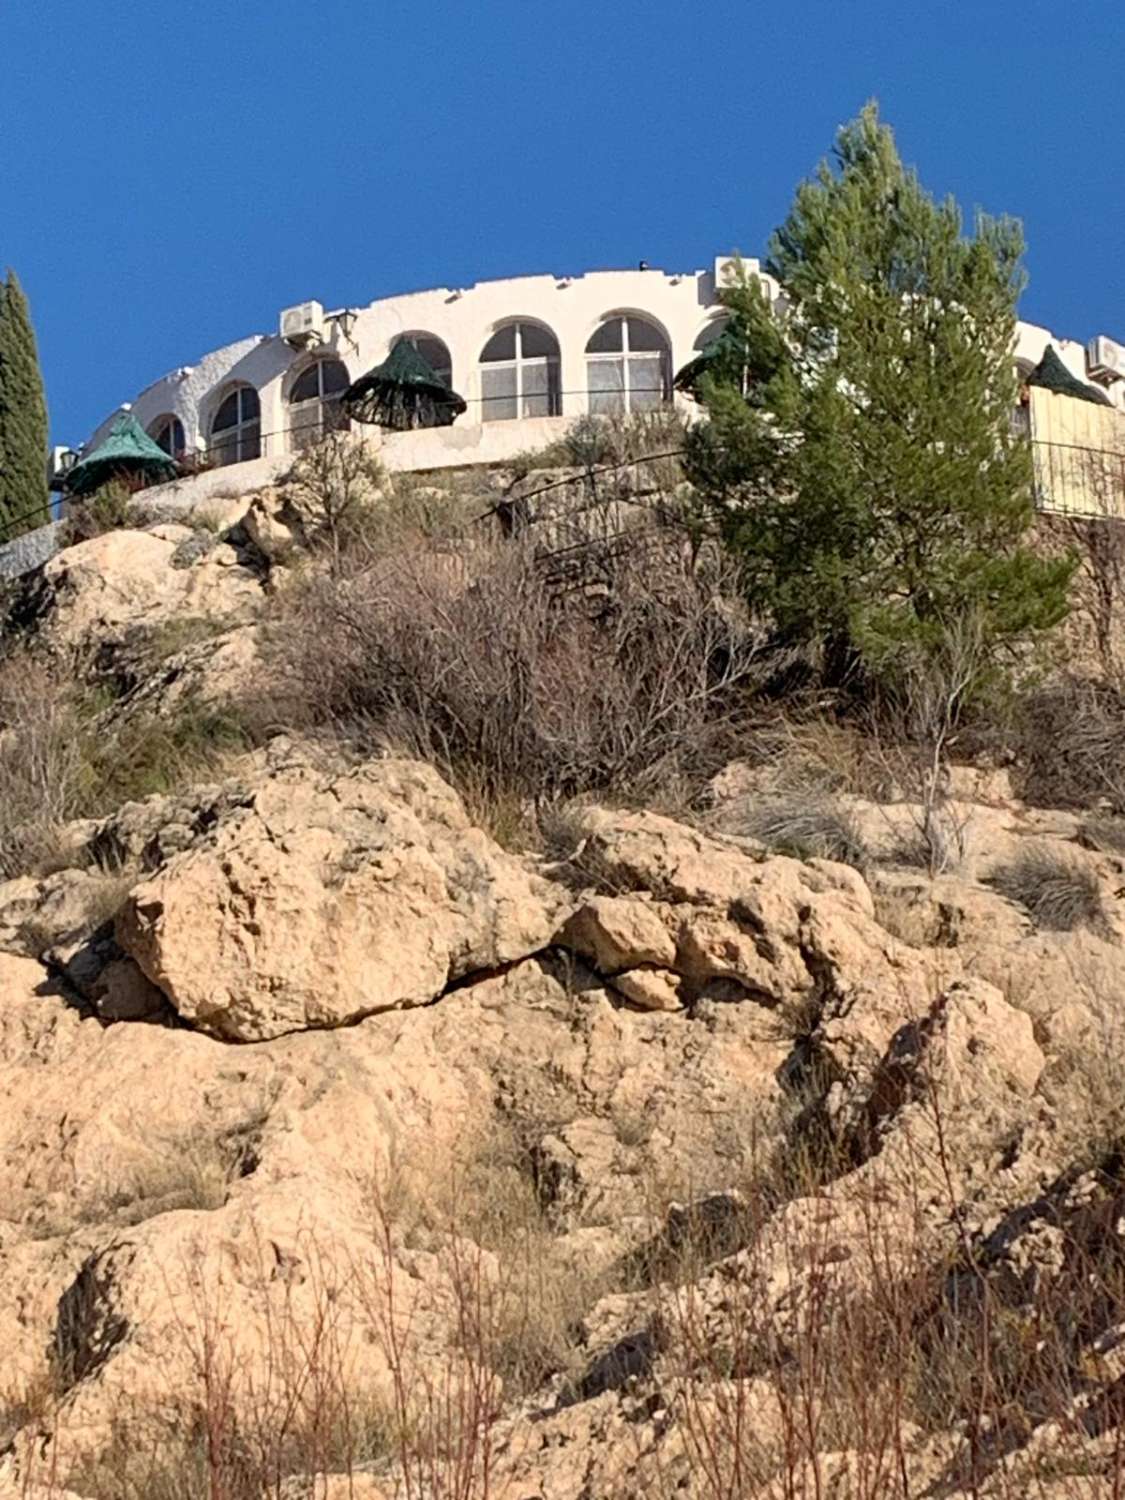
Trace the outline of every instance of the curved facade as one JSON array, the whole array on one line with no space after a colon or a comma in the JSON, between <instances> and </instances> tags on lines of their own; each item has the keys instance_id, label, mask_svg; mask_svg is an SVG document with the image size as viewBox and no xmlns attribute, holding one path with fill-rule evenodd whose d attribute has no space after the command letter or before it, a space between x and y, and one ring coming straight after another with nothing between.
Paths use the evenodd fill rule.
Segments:
<instances>
[{"instance_id":1,"label":"curved facade","mask_svg":"<svg viewBox=\"0 0 1125 1500\"><path fill-rule=\"evenodd\" d=\"M323 342L304 351L274 334L242 339L160 379L132 399L132 413L157 440L181 443L188 454L204 451L219 464L273 456L298 448L306 433L331 418L331 402L346 383L385 359L396 341L408 336L469 405L459 427L652 406L671 398L671 375L694 355L722 313L715 296L716 269L677 274L646 270L592 272L572 279L543 275L484 282L465 289L438 289L382 299L352 313L325 314ZM89 440L95 445L109 426L109 417Z\"/></svg>"},{"instance_id":2,"label":"curved facade","mask_svg":"<svg viewBox=\"0 0 1125 1500\"><path fill-rule=\"evenodd\" d=\"M166 375L136 396L130 404L135 417L163 446L190 454L205 453L216 466L283 457L326 428L346 384L386 358L396 340L408 337L469 405L442 441L465 462L533 444L541 436L523 425L595 412L643 409L672 398L670 379L713 336L722 317L715 287L727 261L720 259L710 269L674 275L651 269L594 271L572 279L541 275L477 283L469 288L430 290L382 299L363 308L324 315L322 342L305 350L274 334L245 338ZM1051 341L1078 378L1087 379L1083 345L1021 322L1016 353L1020 366L1033 366ZM115 413L92 436L86 448L100 441ZM1124 381L1113 392L1114 404L1121 404Z\"/></svg>"}]
</instances>

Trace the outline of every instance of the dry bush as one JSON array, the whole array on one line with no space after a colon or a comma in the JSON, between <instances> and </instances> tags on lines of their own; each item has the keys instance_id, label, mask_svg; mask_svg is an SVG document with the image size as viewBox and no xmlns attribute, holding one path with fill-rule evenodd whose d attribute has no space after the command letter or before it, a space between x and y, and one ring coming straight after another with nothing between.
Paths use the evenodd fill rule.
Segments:
<instances>
[{"instance_id":1,"label":"dry bush","mask_svg":"<svg viewBox=\"0 0 1125 1500\"><path fill-rule=\"evenodd\" d=\"M1121 856L1125 856L1125 818L1106 815L1087 817L1082 824L1079 837L1085 847L1100 853Z\"/></svg>"},{"instance_id":2,"label":"dry bush","mask_svg":"<svg viewBox=\"0 0 1125 1500\"><path fill-rule=\"evenodd\" d=\"M230 754L247 747L247 731L235 708L211 709L187 702L173 715L137 714L118 722L107 716L106 697L92 685L84 662L52 659L18 647L0 659L0 875L8 876L59 867L61 826L73 819L104 815L127 800L170 791L219 767Z\"/></svg>"},{"instance_id":3,"label":"dry bush","mask_svg":"<svg viewBox=\"0 0 1125 1500\"><path fill-rule=\"evenodd\" d=\"M300 513L309 545L327 549L332 567L338 570L344 550L364 528L366 514L377 509L387 483L382 464L366 442L338 429L303 448L282 482Z\"/></svg>"},{"instance_id":4,"label":"dry bush","mask_svg":"<svg viewBox=\"0 0 1125 1500\"><path fill-rule=\"evenodd\" d=\"M833 799L823 797L795 796L791 799L759 801L748 797L735 815L727 814L724 825L727 829L759 840L775 852L803 860L822 858L848 864L862 870L868 864L868 854L857 825L846 809Z\"/></svg>"},{"instance_id":5,"label":"dry bush","mask_svg":"<svg viewBox=\"0 0 1125 1500\"><path fill-rule=\"evenodd\" d=\"M1125 812L1125 695L1109 684L1062 676L1026 698L1014 728L1023 772L1020 790L1023 799L1038 806L1109 807L1116 813Z\"/></svg>"},{"instance_id":6,"label":"dry bush","mask_svg":"<svg viewBox=\"0 0 1125 1500\"><path fill-rule=\"evenodd\" d=\"M0 875L13 876L35 866L49 865L58 844L58 826L77 815L90 789L88 750L81 732L82 694L74 673L55 669L28 652L18 651L0 661Z\"/></svg>"},{"instance_id":7,"label":"dry bush","mask_svg":"<svg viewBox=\"0 0 1125 1500\"><path fill-rule=\"evenodd\" d=\"M1064 855L1046 845L1036 845L1019 854L1012 862L993 871L986 881L1004 896L1027 909L1038 928L1054 931L1070 931L1081 925L1096 929L1104 927L1106 919L1100 885L1094 872L1072 856Z\"/></svg>"},{"instance_id":8,"label":"dry bush","mask_svg":"<svg viewBox=\"0 0 1125 1500\"><path fill-rule=\"evenodd\" d=\"M682 471L679 456L684 448L685 426L683 418L673 407L662 407L652 411L613 415L585 415L574 420L562 437L540 449L520 453L510 460L508 468L514 480L519 480L536 471L563 468L578 469L589 475L599 470L636 465L647 481L670 489L681 479Z\"/></svg>"},{"instance_id":9,"label":"dry bush","mask_svg":"<svg viewBox=\"0 0 1125 1500\"><path fill-rule=\"evenodd\" d=\"M340 724L373 741L431 760L459 783L470 775L476 787L546 801L594 788L642 796L679 773L697 780L723 761L721 742L758 665L757 640L737 605L730 602L721 568L693 573L676 555L640 550L617 560L611 586L560 593L546 587L533 548L515 543L480 544L455 554L431 548L402 553L345 578L316 577L289 591L271 643L279 680L290 688L278 710L297 724Z\"/></svg>"}]
</instances>

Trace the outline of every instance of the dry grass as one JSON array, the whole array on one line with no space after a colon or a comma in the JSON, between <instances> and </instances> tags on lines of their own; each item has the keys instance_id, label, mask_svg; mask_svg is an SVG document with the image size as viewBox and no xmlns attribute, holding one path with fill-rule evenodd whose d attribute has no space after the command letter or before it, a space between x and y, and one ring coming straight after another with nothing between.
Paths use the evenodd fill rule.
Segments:
<instances>
[{"instance_id":1,"label":"dry grass","mask_svg":"<svg viewBox=\"0 0 1125 1500\"><path fill-rule=\"evenodd\" d=\"M1050 931L1071 931L1082 925L1096 930L1104 928L1106 919L1100 884L1095 873L1075 856L1065 855L1046 845L1035 845L1018 855L1012 862L993 871L987 882L1003 895L1028 910L1037 927Z\"/></svg>"},{"instance_id":2,"label":"dry grass","mask_svg":"<svg viewBox=\"0 0 1125 1500\"><path fill-rule=\"evenodd\" d=\"M775 852L803 860L819 858L845 863L862 870L869 862L869 857L857 824L845 808L832 798L809 793L782 799L759 800L749 796L736 810L727 810L724 817L724 829L759 840Z\"/></svg>"},{"instance_id":3,"label":"dry grass","mask_svg":"<svg viewBox=\"0 0 1125 1500\"><path fill-rule=\"evenodd\" d=\"M0 658L0 876L58 869L61 825L77 818L103 816L128 800L170 791L215 771L249 742L243 720L233 708L212 709L186 702L174 715L137 714L116 722L111 715L112 701L92 685L87 662L50 659L18 647Z\"/></svg>"}]
</instances>

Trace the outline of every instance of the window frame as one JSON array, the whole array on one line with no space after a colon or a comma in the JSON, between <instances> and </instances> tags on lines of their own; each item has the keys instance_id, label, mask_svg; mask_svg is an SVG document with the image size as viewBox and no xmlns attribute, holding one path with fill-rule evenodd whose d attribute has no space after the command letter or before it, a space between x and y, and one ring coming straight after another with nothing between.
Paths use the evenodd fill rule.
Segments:
<instances>
[{"instance_id":1,"label":"window frame","mask_svg":"<svg viewBox=\"0 0 1125 1500\"><path fill-rule=\"evenodd\" d=\"M255 387L243 381L227 389L219 401L209 424L208 455L219 468L261 457L262 445L260 395ZM219 415L232 397L237 398L235 408L237 416L235 423L221 428L216 427ZM253 397L253 414L247 417L244 408L248 394Z\"/></svg>"},{"instance_id":2,"label":"window frame","mask_svg":"<svg viewBox=\"0 0 1125 1500\"><path fill-rule=\"evenodd\" d=\"M667 334L658 322L644 314L621 312L602 318L588 337L584 353L586 364L587 392L587 410L594 415L630 415L637 411L650 411L670 403L672 398L671 347ZM647 395L654 389L650 386L635 387L631 378L632 366L660 359L660 378L659 397L656 403L634 406L634 396L643 392ZM630 321L642 322L660 338L660 349L630 349ZM621 381L618 389L595 387L590 368L592 364L620 366ZM590 345L600 333L614 323L621 323L621 346L619 350L591 351ZM620 399L620 406L597 407L595 397Z\"/></svg>"},{"instance_id":3,"label":"window frame","mask_svg":"<svg viewBox=\"0 0 1125 1500\"><path fill-rule=\"evenodd\" d=\"M174 413L167 412L159 415L147 430L148 434L174 461L180 459L186 451L186 434L182 419ZM171 447L166 447L160 438L171 428Z\"/></svg>"},{"instance_id":4,"label":"window frame","mask_svg":"<svg viewBox=\"0 0 1125 1500\"><path fill-rule=\"evenodd\" d=\"M330 431L345 430L351 425L344 416L341 404L343 395L350 383L349 371L343 361L334 355L325 355L314 359L300 366L292 375L286 400L288 417L286 425L290 448L298 450L318 441ZM293 394L300 383L314 370L317 378L317 394L295 400ZM343 374L343 382L336 392L325 393L325 370L337 365ZM334 411L336 420L329 420Z\"/></svg>"},{"instance_id":5,"label":"window frame","mask_svg":"<svg viewBox=\"0 0 1125 1500\"><path fill-rule=\"evenodd\" d=\"M484 342L477 363L481 389L481 422L519 420L562 415L561 368L561 350L558 337L549 326L534 320L516 318L501 323L494 327ZM512 396L484 396L484 374L501 370L513 370L515 374L515 390ZM546 336L553 343L553 352L541 355L523 355L523 330L525 325ZM486 360L483 355L496 336L509 329L514 331L514 357ZM546 376L545 389L525 389L524 372L531 369L543 370ZM514 400L516 409L514 416L489 415L489 403ZM546 402L547 411L530 413L525 406L532 401Z\"/></svg>"}]
</instances>

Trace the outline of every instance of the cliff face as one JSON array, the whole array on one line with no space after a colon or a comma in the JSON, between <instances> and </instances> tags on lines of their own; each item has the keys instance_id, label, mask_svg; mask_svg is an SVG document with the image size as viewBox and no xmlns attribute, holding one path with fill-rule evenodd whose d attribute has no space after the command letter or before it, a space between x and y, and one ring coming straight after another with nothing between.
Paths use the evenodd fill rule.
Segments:
<instances>
[{"instance_id":1,"label":"cliff face","mask_svg":"<svg viewBox=\"0 0 1125 1500\"><path fill-rule=\"evenodd\" d=\"M57 826L50 858L0 884L0 1496L561 1500L641 1496L1109 1495L1120 1482L1121 1167L1119 1086L1125 994L1123 868L1112 824L1022 806L1004 775L954 771L941 803L952 844L937 875L917 863L927 811L903 793L838 798L853 843L777 852L775 787L756 765L730 766L690 816L577 801L558 812L550 848L501 847L439 773L419 759L264 730L176 783ZM243 526L226 541L166 526L83 542L49 563L24 603L37 649L118 685L101 730L221 711L261 680L276 587Z\"/></svg>"}]
</instances>

